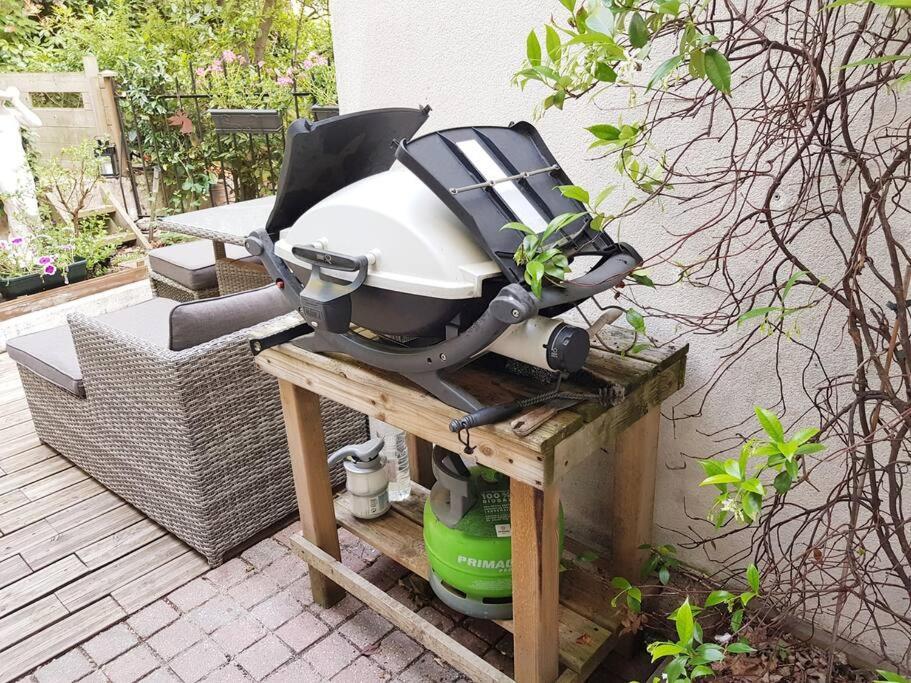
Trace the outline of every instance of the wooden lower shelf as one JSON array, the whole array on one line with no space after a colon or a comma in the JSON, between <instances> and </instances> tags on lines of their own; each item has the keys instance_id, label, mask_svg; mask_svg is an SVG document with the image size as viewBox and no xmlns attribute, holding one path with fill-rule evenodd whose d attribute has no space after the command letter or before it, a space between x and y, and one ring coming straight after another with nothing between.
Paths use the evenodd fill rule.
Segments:
<instances>
[{"instance_id":1,"label":"wooden lower shelf","mask_svg":"<svg viewBox=\"0 0 911 683\"><path fill-rule=\"evenodd\" d=\"M606 580L596 572L574 567L561 573L559 629L561 663L574 674L560 680L585 680L599 665L614 646L619 628L619 617L616 610L610 606L611 590ZM335 511L338 524L424 579L429 578L429 566L423 541L422 514L428 491L413 483L411 497L401 503L394 503L390 512L375 520L363 520L352 516L349 494L343 493L335 499ZM507 631L513 632L513 621L497 621ZM577 555L583 550L569 540L566 545Z\"/></svg>"}]
</instances>

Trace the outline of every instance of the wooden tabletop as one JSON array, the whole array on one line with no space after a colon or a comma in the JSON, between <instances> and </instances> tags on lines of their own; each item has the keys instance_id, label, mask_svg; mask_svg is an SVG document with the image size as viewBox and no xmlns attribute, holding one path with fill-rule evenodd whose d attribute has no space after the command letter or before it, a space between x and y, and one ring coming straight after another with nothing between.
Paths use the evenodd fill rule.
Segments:
<instances>
[{"instance_id":1,"label":"wooden tabletop","mask_svg":"<svg viewBox=\"0 0 911 683\"><path fill-rule=\"evenodd\" d=\"M684 385L687 345L669 345L645 348L635 354L621 353L632 345L632 332L610 326L601 332L602 349L592 348L584 374L563 383L564 390L590 391L602 386L609 387L610 406L587 402L560 412L525 437L516 436L508 422L472 429L469 436L479 462L538 488L557 482L567 470L599 449L611 449L616 436ZM341 354L322 355L306 351L290 342L264 351L255 358L263 371L395 426L428 441L457 452L464 450L456 435L448 430L450 420L464 413L444 403L397 374L383 371ZM492 368L480 360L449 376L454 382L468 389L486 405L540 393L546 387L527 378Z\"/></svg>"}]
</instances>

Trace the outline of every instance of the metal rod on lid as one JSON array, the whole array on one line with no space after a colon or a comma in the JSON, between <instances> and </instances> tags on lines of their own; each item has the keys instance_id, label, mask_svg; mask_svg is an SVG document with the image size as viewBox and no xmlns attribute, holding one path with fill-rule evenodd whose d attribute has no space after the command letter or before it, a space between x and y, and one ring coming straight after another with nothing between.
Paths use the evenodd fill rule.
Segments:
<instances>
[{"instance_id":1,"label":"metal rod on lid","mask_svg":"<svg viewBox=\"0 0 911 683\"><path fill-rule=\"evenodd\" d=\"M450 193L454 195L467 191L492 187L501 183L524 179L540 174L553 172L560 169L559 164L554 165L529 171L525 171L517 174L461 187L449 189Z\"/></svg>"}]
</instances>

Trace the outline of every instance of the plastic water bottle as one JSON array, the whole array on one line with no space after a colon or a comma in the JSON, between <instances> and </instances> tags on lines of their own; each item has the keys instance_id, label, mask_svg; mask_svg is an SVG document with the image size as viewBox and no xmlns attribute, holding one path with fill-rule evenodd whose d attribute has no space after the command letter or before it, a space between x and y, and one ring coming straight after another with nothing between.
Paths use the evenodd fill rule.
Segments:
<instances>
[{"instance_id":1,"label":"plastic water bottle","mask_svg":"<svg viewBox=\"0 0 911 683\"><path fill-rule=\"evenodd\" d=\"M386 460L387 476L389 481L388 490L389 500L393 502L407 499L411 492L411 484L409 460L406 442L406 436L403 431L370 417L370 424L371 438L384 437L385 443L382 453Z\"/></svg>"}]
</instances>

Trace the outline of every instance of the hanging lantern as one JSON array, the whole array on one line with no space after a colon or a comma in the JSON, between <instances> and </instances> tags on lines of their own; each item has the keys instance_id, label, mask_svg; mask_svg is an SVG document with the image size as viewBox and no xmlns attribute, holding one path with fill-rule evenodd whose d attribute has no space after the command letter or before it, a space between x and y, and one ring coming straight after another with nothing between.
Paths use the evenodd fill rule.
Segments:
<instances>
[{"instance_id":1,"label":"hanging lantern","mask_svg":"<svg viewBox=\"0 0 911 683\"><path fill-rule=\"evenodd\" d=\"M100 172L103 177L110 178L115 178L119 177L119 171L116 147L112 144L103 140L99 140L95 152L95 157L100 161Z\"/></svg>"}]
</instances>

